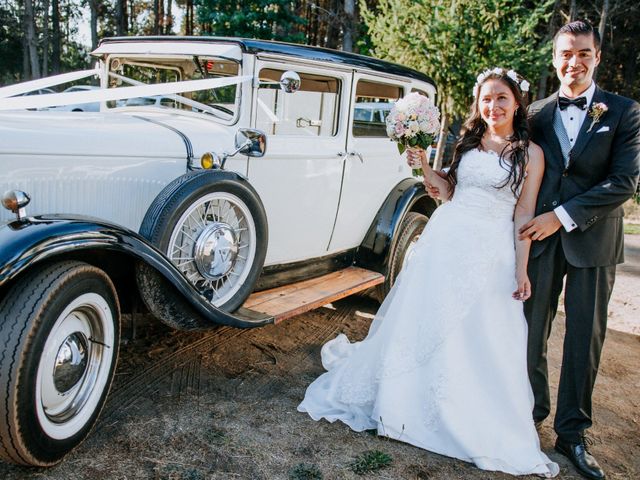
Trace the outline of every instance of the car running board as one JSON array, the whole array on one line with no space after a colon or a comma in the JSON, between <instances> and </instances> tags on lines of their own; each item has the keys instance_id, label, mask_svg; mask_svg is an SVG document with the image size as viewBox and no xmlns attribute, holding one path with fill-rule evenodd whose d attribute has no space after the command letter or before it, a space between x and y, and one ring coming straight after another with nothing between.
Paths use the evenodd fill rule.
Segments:
<instances>
[{"instance_id":1,"label":"car running board","mask_svg":"<svg viewBox=\"0 0 640 480\"><path fill-rule=\"evenodd\" d=\"M250 311L274 317L274 324L287 319L380 284L384 281L384 276L377 272L357 267L348 267L348 268L311 279L280 287L253 293L235 314Z\"/></svg>"}]
</instances>

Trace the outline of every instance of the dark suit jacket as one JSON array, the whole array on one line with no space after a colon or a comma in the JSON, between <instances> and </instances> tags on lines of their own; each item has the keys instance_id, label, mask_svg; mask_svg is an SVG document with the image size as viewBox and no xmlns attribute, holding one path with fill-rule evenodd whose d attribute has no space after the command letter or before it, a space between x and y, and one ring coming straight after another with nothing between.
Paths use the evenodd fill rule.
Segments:
<instances>
[{"instance_id":1,"label":"dark suit jacket","mask_svg":"<svg viewBox=\"0 0 640 480\"><path fill-rule=\"evenodd\" d=\"M536 215L551 211L561 204L578 227L568 234L563 227L559 233L566 259L573 266L584 267L608 266L623 262L623 213L622 204L633 195L637 187L640 165L640 105L630 99L604 91L597 87L591 103L602 102L608 106L608 110L587 134L593 118L587 115L574 145L569 155L569 165L565 168L560 144L553 127L553 122L558 94L533 103L529 108L533 141L543 148L545 159L545 171L537 202ZM553 237L533 242L531 252L532 257L539 257Z\"/></svg>"}]
</instances>

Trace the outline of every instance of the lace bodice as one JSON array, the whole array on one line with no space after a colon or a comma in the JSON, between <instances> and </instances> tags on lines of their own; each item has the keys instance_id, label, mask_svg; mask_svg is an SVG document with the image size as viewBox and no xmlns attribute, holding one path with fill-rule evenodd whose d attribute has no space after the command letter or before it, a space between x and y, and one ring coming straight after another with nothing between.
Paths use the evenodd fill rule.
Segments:
<instances>
[{"instance_id":1,"label":"lace bodice","mask_svg":"<svg viewBox=\"0 0 640 480\"><path fill-rule=\"evenodd\" d=\"M508 165L504 162L500 163L498 153L473 149L463 155L458 171L458 180L452 202L482 216L488 216L496 219L509 220L513 218L514 209L517 199L512 192L510 183L498 189L509 176Z\"/></svg>"}]
</instances>

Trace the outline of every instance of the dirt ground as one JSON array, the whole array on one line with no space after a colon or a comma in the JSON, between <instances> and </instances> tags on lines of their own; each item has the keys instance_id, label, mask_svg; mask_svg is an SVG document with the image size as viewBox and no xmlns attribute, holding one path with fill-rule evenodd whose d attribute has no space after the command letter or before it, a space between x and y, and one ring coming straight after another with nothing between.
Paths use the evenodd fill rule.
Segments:
<instances>
[{"instance_id":1,"label":"dirt ground","mask_svg":"<svg viewBox=\"0 0 640 480\"><path fill-rule=\"evenodd\" d=\"M319 357L320 345L342 331L353 339L362 339L379 304L365 296L354 296L275 326L245 331L223 327L206 333L175 332L153 322L138 330L136 339L123 346L114 383L106 406L91 436L59 465L49 469L30 469L0 463L0 479L49 479L288 479L321 478L293 470L302 463L315 466L324 479L508 479L508 475L481 471L470 465L367 433L354 433L340 423L315 422L295 410L308 384L322 372ZM627 263L620 268L611 306L610 324L595 393L595 423L590 432L596 442L592 449L611 480L640 479L640 235L628 236L626 249ZM350 467L357 455L376 449L389 455L393 461L388 467L359 477ZM581 479L571 464L553 451L554 434L548 421L541 433L542 448L561 465L561 479ZM557 384L563 328L563 313L558 314L550 342L550 371L553 385Z\"/></svg>"}]
</instances>

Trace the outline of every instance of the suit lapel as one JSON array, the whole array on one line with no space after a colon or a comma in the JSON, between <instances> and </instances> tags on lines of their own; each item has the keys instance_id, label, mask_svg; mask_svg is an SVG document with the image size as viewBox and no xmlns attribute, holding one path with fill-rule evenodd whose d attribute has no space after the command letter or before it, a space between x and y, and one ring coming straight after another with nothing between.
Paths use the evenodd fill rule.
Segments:
<instances>
[{"instance_id":1,"label":"suit lapel","mask_svg":"<svg viewBox=\"0 0 640 480\"><path fill-rule=\"evenodd\" d=\"M552 149L554 153L553 157L562 165L564 166L564 158L559 140L553 127L554 123L554 117L556 109L558 93L548 97L549 101L543 106L538 115L539 117L539 123L542 127L542 131L547 143Z\"/></svg>"},{"instance_id":2,"label":"suit lapel","mask_svg":"<svg viewBox=\"0 0 640 480\"><path fill-rule=\"evenodd\" d=\"M596 123L589 132L593 118L587 113L587 114L579 132L576 142L571 152L569 162L572 163L582 152L599 127ZM591 111L591 106L595 103L605 101L605 94L597 85L593 96L591 104L588 109L587 112ZM601 117L601 119L599 123L603 122ZM606 117L606 112L603 117Z\"/></svg>"}]
</instances>

